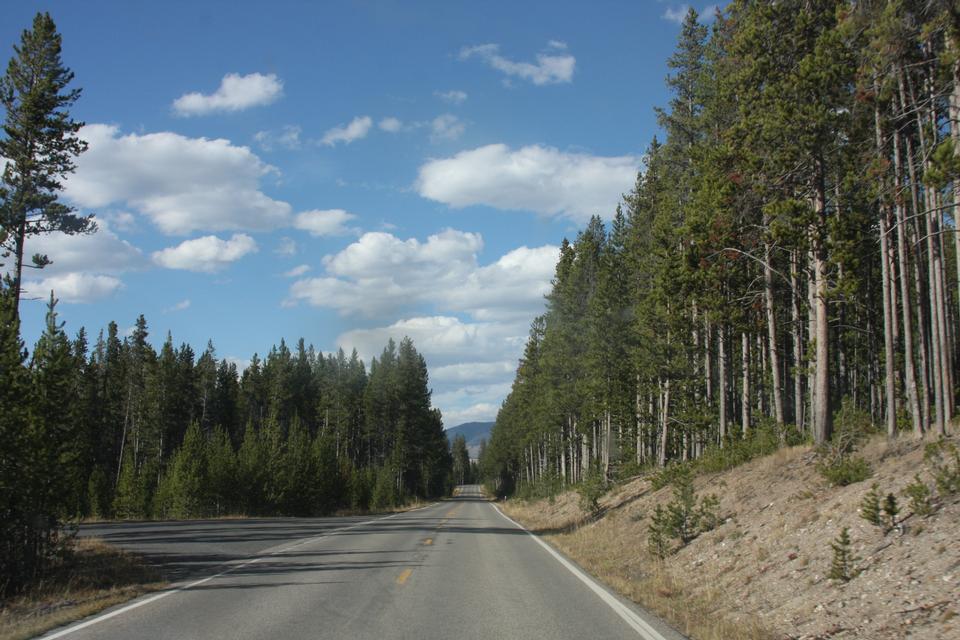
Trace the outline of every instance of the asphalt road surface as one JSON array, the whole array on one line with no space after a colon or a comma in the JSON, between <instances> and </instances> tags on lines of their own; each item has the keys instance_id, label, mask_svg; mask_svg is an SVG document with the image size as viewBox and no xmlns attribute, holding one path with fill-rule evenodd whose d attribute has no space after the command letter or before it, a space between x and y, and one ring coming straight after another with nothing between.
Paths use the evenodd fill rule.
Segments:
<instances>
[{"instance_id":1,"label":"asphalt road surface","mask_svg":"<svg viewBox=\"0 0 960 640\"><path fill-rule=\"evenodd\" d=\"M47 634L45 638L95 639L276 639L323 638L352 639L569 639L643 638L647 640L682 640L682 636L604 588L481 498L477 487L469 486L456 498L412 511L388 516L304 519L263 519L110 524L84 528L82 532L137 551L162 564L174 584L170 589L149 595Z\"/></svg>"}]
</instances>

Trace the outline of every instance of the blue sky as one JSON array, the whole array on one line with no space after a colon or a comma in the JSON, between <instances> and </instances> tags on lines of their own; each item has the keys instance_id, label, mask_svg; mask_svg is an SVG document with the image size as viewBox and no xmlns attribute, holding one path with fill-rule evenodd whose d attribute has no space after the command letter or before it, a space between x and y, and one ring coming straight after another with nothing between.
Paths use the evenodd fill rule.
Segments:
<instances>
[{"instance_id":1,"label":"blue sky","mask_svg":"<svg viewBox=\"0 0 960 640\"><path fill-rule=\"evenodd\" d=\"M94 335L112 319L125 331L142 312L158 345L168 333L200 350L212 338L218 355L244 363L283 338L293 344L301 336L324 352L356 348L366 360L380 352L388 337L411 336L429 365L435 405L443 411L446 425L492 418L507 392L532 318L541 312L562 237L572 237L592 213L610 218L621 193L631 189L645 148L657 130L653 107L667 102L664 80L685 5L670 1L598 2L270 2L91 2L17 2L5 4L0 36L6 59L37 11L50 11L64 39L63 57L84 93L73 109L89 147L65 187L64 199L98 219L99 233L83 237L50 236L32 241L27 252L47 252L55 264L26 276L28 293L42 299L54 288L70 334L83 326ZM29 347L41 330L44 304L37 300L24 303L24 336Z\"/></svg>"}]
</instances>

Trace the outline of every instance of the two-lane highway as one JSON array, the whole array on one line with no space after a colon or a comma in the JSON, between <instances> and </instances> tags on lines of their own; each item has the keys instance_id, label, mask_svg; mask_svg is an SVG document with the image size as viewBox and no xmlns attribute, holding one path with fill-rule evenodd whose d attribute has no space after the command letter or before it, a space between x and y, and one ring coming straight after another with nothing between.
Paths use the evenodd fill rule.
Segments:
<instances>
[{"instance_id":1,"label":"two-lane highway","mask_svg":"<svg viewBox=\"0 0 960 640\"><path fill-rule=\"evenodd\" d=\"M683 637L611 594L482 499L476 487L465 487L459 497L413 511L380 517L215 521L105 525L83 531L163 561L178 583L168 590L145 597L45 636L49 638L92 639L166 638L177 639L349 638L382 640L396 638L531 638L647 638L651 640L676 640Z\"/></svg>"}]
</instances>

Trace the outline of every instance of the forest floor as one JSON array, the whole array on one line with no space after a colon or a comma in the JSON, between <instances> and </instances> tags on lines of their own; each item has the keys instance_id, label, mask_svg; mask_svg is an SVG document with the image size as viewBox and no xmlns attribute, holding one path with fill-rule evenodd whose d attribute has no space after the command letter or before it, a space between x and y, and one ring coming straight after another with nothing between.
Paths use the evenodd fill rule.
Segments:
<instances>
[{"instance_id":1,"label":"forest floor","mask_svg":"<svg viewBox=\"0 0 960 640\"><path fill-rule=\"evenodd\" d=\"M910 638L935 640L960 639L960 495L943 500L930 517L914 515L902 490L918 474L932 488L934 483L923 456L925 442L904 438L891 444L881 437L868 442L857 454L868 460L873 470L869 479L843 487L830 486L816 470L817 456L810 447L790 447L724 472L700 475L693 481L699 497L714 493L720 500L720 524L661 562L648 552L647 534L650 517L657 505L665 505L673 498L670 485L655 491L647 478L633 479L602 497L600 516L590 517L580 509L578 493L568 491L552 500L529 501L509 500L503 509L612 587L673 623L677 629L698 640L727 640L861 638L876 640ZM900 526L888 533L859 516L860 503L875 481L883 495L894 492L900 504ZM858 574L847 583L827 579L834 553L829 545L848 526Z\"/></svg>"},{"instance_id":2,"label":"forest floor","mask_svg":"<svg viewBox=\"0 0 960 640\"><path fill-rule=\"evenodd\" d=\"M55 568L48 579L18 597L0 602L0 640L24 640L71 621L79 619L143 594L166 586L157 569L148 565L135 555L118 549L95 539L80 538L75 540L61 565Z\"/></svg>"}]
</instances>

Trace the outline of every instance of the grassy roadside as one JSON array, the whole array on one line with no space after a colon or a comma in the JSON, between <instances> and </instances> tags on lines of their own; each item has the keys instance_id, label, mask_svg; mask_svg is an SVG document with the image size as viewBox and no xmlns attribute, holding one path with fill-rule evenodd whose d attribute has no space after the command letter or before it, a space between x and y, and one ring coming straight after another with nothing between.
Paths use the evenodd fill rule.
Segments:
<instances>
[{"instance_id":1,"label":"grassy roadside","mask_svg":"<svg viewBox=\"0 0 960 640\"><path fill-rule=\"evenodd\" d=\"M114 548L98 539L75 539L60 564L53 570L48 578L23 594L0 602L0 640L25 640L57 627L90 615L148 592L165 587L158 570L143 562L136 555Z\"/></svg>"},{"instance_id":2,"label":"grassy roadside","mask_svg":"<svg viewBox=\"0 0 960 640\"><path fill-rule=\"evenodd\" d=\"M598 578L624 596L659 616L683 633L699 640L770 640L776 636L767 630L756 620L749 619L731 620L721 614L724 609L724 600L719 592L693 595L670 570L667 564L649 557L641 547L645 543L623 527L597 527L590 524L571 527L569 522L559 530L552 527L544 527L538 513L542 513L542 504L508 501L500 504L505 513L515 519L576 562L592 575Z\"/></svg>"}]
</instances>

